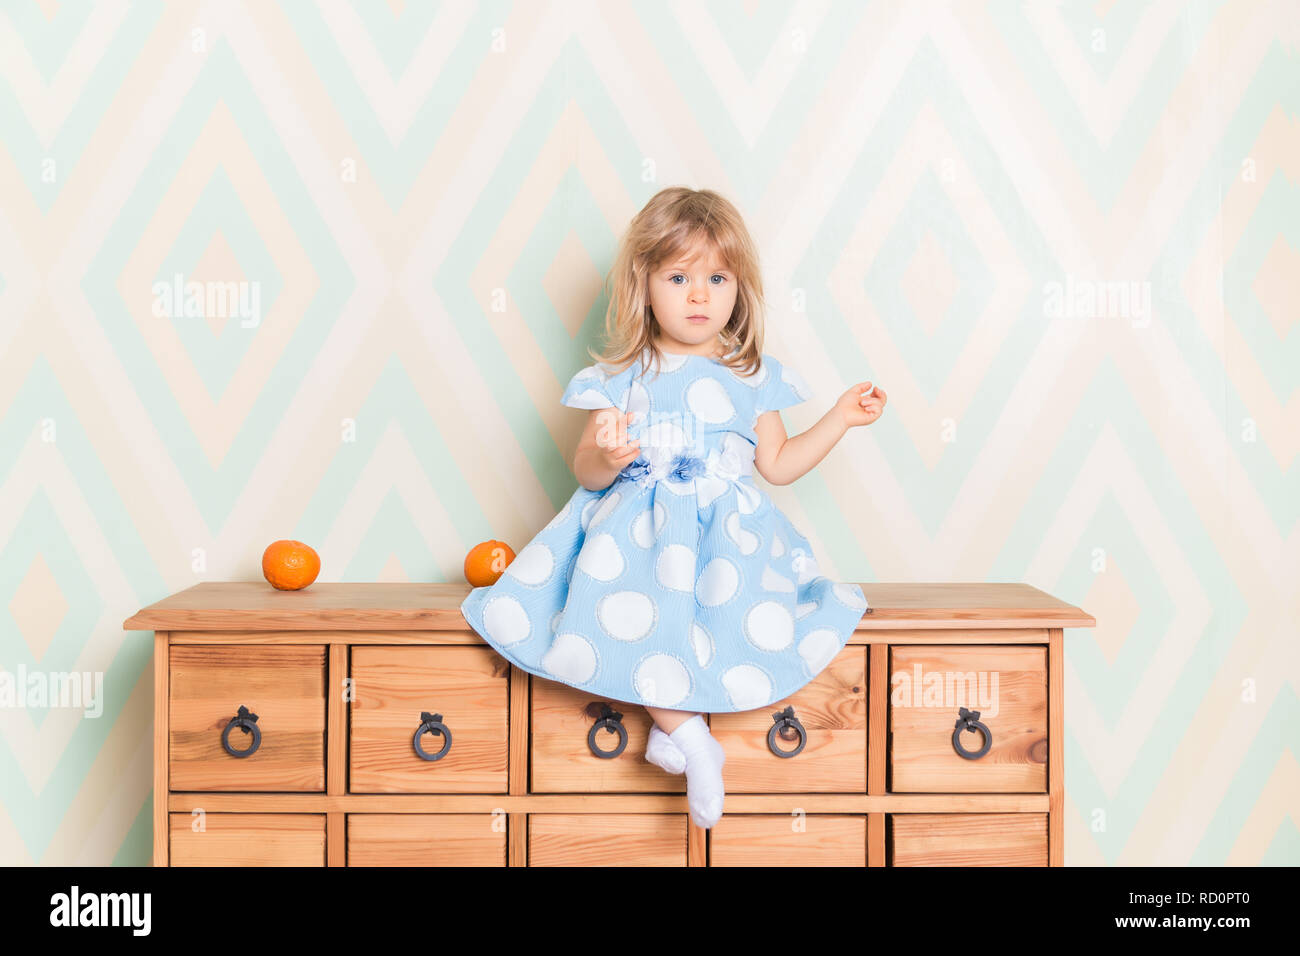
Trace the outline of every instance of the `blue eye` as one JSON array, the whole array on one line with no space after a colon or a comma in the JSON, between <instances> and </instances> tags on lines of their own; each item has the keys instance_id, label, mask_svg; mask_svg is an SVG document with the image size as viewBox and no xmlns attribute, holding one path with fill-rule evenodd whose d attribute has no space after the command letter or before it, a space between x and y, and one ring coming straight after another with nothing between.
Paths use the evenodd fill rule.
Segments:
<instances>
[{"instance_id":1,"label":"blue eye","mask_svg":"<svg viewBox=\"0 0 1300 956\"><path fill-rule=\"evenodd\" d=\"M669 282L680 285L677 280L686 278L684 275L679 273L670 277ZM714 274L710 279L718 279L722 281L713 284L717 285L728 280L725 275L719 274Z\"/></svg>"}]
</instances>

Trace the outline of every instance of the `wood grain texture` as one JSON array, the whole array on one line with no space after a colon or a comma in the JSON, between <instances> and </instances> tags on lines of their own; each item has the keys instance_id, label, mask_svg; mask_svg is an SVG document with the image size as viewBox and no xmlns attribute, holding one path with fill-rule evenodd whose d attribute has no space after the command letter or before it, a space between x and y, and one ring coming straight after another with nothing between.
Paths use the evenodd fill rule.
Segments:
<instances>
[{"instance_id":1,"label":"wood grain texture","mask_svg":"<svg viewBox=\"0 0 1300 956\"><path fill-rule=\"evenodd\" d=\"M687 867L703 867L708 865L708 836L710 831L697 825L690 819L688 813L687 820L688 831L687 838Z\"/></svg>"},{"instance_id":2,"label":"wood grain texture","mask_svg":"<svg viewBox=\"0 0 1300 956\"><path fill-rule=\"evenodd\" d=\"M371 630L362 632L342 630L252 630L243 628L218 631L189 630L171 632L171 644L199 644L210 645L223 644L256 645L318 644L349 646L370 645L401 645L418 646L441 645L482 646L486 643L478 633L468 629L457 630ZM1002 630L998 633L1013 635L1020 632Z\"/></svg>"},{"instance_id":3,"label":"wood grain texture","mask_svg":"<svg viewBox=\"0 0 1300 956\"><path fill-rule=\"evenodd\" d=\"M507 831L508 845L508 865L512 867L521 867L527 865L527 824L528 814L520 813L508 813L508 827Z\"/></svg>"},{"instance_id":4,"label":"wood grain texture","mask_svg":"<svg viewBox=\"0 0 1300 956\"><path fill-rule=\"evenodd\" d=\"M868 813L867 818L867 866L872 867L884 867L886 862L886 826L884 813Z\"/></svg>"},{"instance_id":5,"label":"wood grain texture","mask_svg":"<svg viewBox=\"0 0 1300 956\"><path fill-rule=\"evenodd\" d=\"M441 792L507 793L509 739L509 664L490 647L360 647L352 648L353 699L350 708L350 788L352 793ZM423 760L414 750L413 739L424 712L441 715L453 741L446 755L435 761ZM420 740L425 752L436 753L443 748L443 738L426 732Z\"/></svg>"},{"instance_id":6,"label":"wood grain texture","mask_svg":"<svg viewBox=\"0 0 1300 956\"><path fill-rule=\"evenodd\" d=\"M171 632L171 644L201 644L282 645L286 644L395 645L481 645L485 643L482 637L472 629L440 630L423 629L350 631L346 630L256 630L237 628L217 631L189 630ZM1015 643L1046 644L1048 627L909 627L896 629L886 628L860 629L851 634L846 643L855 645L932 643L967 644L1011 644Z\"/></svg>"},{"instance_id":7,"label":"wood grain texture","mask_svg":"<svg viewBox=\"0 0 1300 956\"><path fill-rule=\"evenodd\" d=\"M154 761L153 784L153 865L162 867L169 866L169 824L167 813L166 795L169 789L169 727L168 723L170 666L168 636L167 632L156 632L154 640L154 735L153 743Z\"/></svg>"},{"instance_id":8,"label":"wood grain texture","mask_svg":"<svg viewBox=\"0 0 1300 956\"><path fill-rule=\"evenodd\" d=\"M888 673L889 649L887 645L877 644L869 646L868 743L867 764L868 784L867 793L878 795L886 793L886 786L889 694Z\"/></svg>"},{"instance_id":9,"label":"wood grain texture","mask_svg":"<svg viewBox=\"0 0 1300 956\"><path fill-rule=\"evenodd\" d=\"M318 582L298 591L279 591L264 581L202 582L145 607L122 624L127 630L351 630L358 631L423 629L464 631L469 627L459 608L470 589L469 584L386 582ZM861 583L871 609L858 625L858 629L1001 627L1093 627L1096 621L1090 615L1027 584L1019 583Z\"/></svg>"},{"instance_id":10,"label":"wood grain texture","mask_svg":"<svg viewBox=\"0 0 1300 956\"><path fill-rule=\"evenodd\" d=\"M1047 792L1047 673L1046 648L1038 646L933 647L890 647L889 789L893 792ZM964 758L954 750L952 737L960 706L979 713L993 737L991 749L978 759ZM966 731L961 738L965 750L977 751L985 744L982 733ZM987 691L994 706L990 707L979 699Z\"/></svg>"},{"instance_id":11,"label":"wood grain texture","mask_svg":"<svg viewBox=\"0 0 1300 956\"><path fill-rule=\"evenodd\" d=\"M892 814L889 820L889 866L1047 866L1047 814Z\"/></svg>"},{"instance_id":12,"label":"wood grain texture","mask_svg":"<svg viewBox=\"0 0 1300 956\"><path fill-rule=\"evenodd\" d=\"M528 789L528 745L530 733L530 675L520 668L511 666L509 676L509 767L508 792L517 795L526 793Z\"/></svg>"},{"instance_id":13,"label":"wood grain texture","mask_svg":"<svg viewBox=\"0 0 1300 956\"><path fill-rule=\"evenodd\" d=\"M331 867L346 867L346 814L339 812L331 812L326 815L326 866Z\"/></svg>"},{"instance_id":14,"label":"wood grain texture","mask_svg":"<svg viewBox=\"0 0 1300 956\"><path fill-rule=\"evenodd\" d=\"M867 672L866 647L847 645L816 677L790 697L753 711L711 714L708 723L713 736L727 752L722 774L727 794L775 792L866 792ZM782 712L789 705L807 734L802 751L791 757L777 757L768 746L768 735L774 724L774 714ZM783 752L793 751L800 743L798 731L786 727L787 738L778 733L774 742Z\"/></svg>"},{"instance_id":15,"label":"wood grain texture","mask_svg":"<svg viewBox=\"0 0 1300 956\"><path fill-rule=\"evenodd\" d=\"M866 867L867 821L865 815L839 814L795 814L724 815L710 831L709 865L716 867L752 866L805 866Z\"/></svg>"},{"instance_id":16,"label":"wood grain texture","mask_svg":"<svg viewBox=\"0 0 1300 956\"><path fill-rule=\"evenodd\" d=\"M669 774L645 759L645 750L652 721L644 707L610 700L554 681L536 679L532 680L531 728L531 787L533 793L643 791L685 793L685 776ZM617 757L603 758L592 753L588 743L589 732L601 715L601 703L608 703L614 711L622 715L622 724L628 736L626 747ZM597 732L597 746L608 753L617 747L619 739L615 732L604 728Z\"/></svg>"},{"instance_id":17,"label":"wood grain texture","mask_svg":"<svg viewBox=\"0 0 1300 956\"><path fill-rule=\"evenodd\" d=\"M170 818L170 845L172 864L178 866L324 866L326 862L326 818L324 814L231 814L205 813L201 819L202 830L195 830L195 819L188 813L171 813Z\"/></svg>"},{"instance_id":18,"label":"wood grain texture","mask_svg":"<svg viewBox=\"0 0 1300 956\"><path fill-rule=\"evenodd\" d=\"M498 867L507 866L507 817L489 814L394 815L386 814L353 814L348 817L347 842L347 862L349 866L382 867L441 866Z\"/></svg>"},{"instance_id":19,"label":"wood grain texture","mask_svg":"<svg viewBox=\"0 0 1300 956\"><path fill-rule=\"evenodd\" d=\"M996 644L1046 644L1048 629L1039 627L915 627L904 629L857 630L848 642L870 645L947 644L981 645Z\"/></svg>"},{"instance_id":20,"label":"wood grain texture","mask_svg":"<svg viewBox=\"0 0 1300 956\"><path fill-rule=\"evenodd\" d=\"M343 794L347 787L347 702L345 698L345 680L349 675L349 649L347 645L329 645L327 649L328 660L326 714L327 729L326 738L326 756L327 792L331 794Z\"/></svg>"},{"instance_id":21,"label":"wood grain texture","mask_svg":"<svg viewBox=\"0 0 1300 956\"><path fill-rule=\"evenodd\" d=\"M1064 655L1063 632L1059 629L1051 629L1048 650L1048 700L1049 850L1049 866L1059 867L1064 865L1064 799L1065 793L1063 752L1064 738Z\"/></svg>"},{"instance_id":22,"label":"wood grain texture","mask_svg":"<svg viewBox=\"0 0 1300 956\"><path fill-rule=\"evenodd\" d=\"M643 707L611 700L630 736L624 755L609 761L591 755L586 740L602 699L513 668L459 618L460 586L356 585L259 595L251 604L239 596L266 589L260 583L182 591L168 613L198 615L187 629L155 633L154 864L159 865L356 865L403 865L793 865L809 859L813 865L1063 865L1063 628L1096 623L1071 606L1020 585L864 585L874 608L831 665L787 701L810 734L804 752L787 761L768 752L765 735L778 705L744 714L716 714L705 717L728 753L726 815L711 831L694 826L686 815L685 776L667 774L643 760L650 720ZM994 753L966 762L951 750L953 714L943 713L942 727L912 726L891 703L893 665L915 663L960 673L998 670L998 715L985 718L994 732ZM483 766L496 787L430 789L427 766L410 747L420 709L398 721L410 704L442 713L461 744L449 709L424 706L439 687L462 694L458 714L486 713L497 740ZM256 775L220 749L220 732L241 702L258 714L262 729L309 725L315 738L306 790L279 783L258 788ZM177 778L178 733L199 734L219 755L215 775ZM361 790L352 743L358 721L394 749L392 765L362 750L362 760L388 789ZM350 676L386 690L357 708L342 697L342 677ZM234 615L208 616L221 592L235 599ZM272 614L263 621L242 616L264 599ZM232 700L257 691L277 716L267 724L268 705ZM193 809L212 824L203 835L190 830ZM909 768L931 774L906 792ZM355 630L340 626L354 610L366 620ZM222 698L220 719L205 711L213 694ZM197 619L222 622L215 631L191 624ZM1048 619L1078 611L1080 624ZM413 780L401 781L410 761L419 762ZM910 758L907 741L929 740ZM792 829L792 819L807 820L809 830Z\"/></svg>"},{"instance_id":23,"label":"wood grain texture","mask_svg":"<svg viewBox=\"0 0 1300 956\"><path fill-rule=\"evenodd\" d=\"M683 814L540 814L529 816L529 866L685 866L687 861L687 816Z\"/></svg>"},{"instance_id":24,"label":"wood grain texture","mask_svg":"<svg viewBox=\"0 0 1300 956\"><path fill-rule=\"evenodd\" d=\"M234 648L190 645L169 648L170 694L168 720L170 790L280 791L325 791L325 647L317 645L281 647ZM248 757L232 757L222 746L222 733L242 704L257 716L262 740L257 750ZM250 748L253 737L236 728L229 738L232 747L241 752Z\"/></svg>"},{"instance_id":25,"label":"wood grain texture","mask_svg":"<svg viewBox=\"0 0 1300 956\"><path fill-rule=\"evenodd\" d=\"M169 810L178 812L197 807L221 812L346 812L431 813L444 812L571 813L657 813L686 812L686 794L610 793L534 794L514 796L503 794L352 794L341 796L322 794L297 794L171 793L166 800ZM1049 794L995 793L967 794L802 794L728 794L725 813L787 813L797 806L807 812L893 813L897 812L1048 812Z\"/></svg>"}]
</instances>

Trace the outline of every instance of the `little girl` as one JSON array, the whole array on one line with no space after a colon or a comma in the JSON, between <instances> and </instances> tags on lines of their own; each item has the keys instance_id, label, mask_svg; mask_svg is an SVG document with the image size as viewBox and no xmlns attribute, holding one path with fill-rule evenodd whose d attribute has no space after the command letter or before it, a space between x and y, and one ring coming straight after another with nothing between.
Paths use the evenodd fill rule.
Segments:
<instances>
[{"instance_id":1,"label":"little girl","mask_svg":"<svg viewBox=\"0 0 1300 956\"><path fill-rule=\"evenodd\" d=\"M763 295L754 244L736 208L713 190L663 189L634 217L622 239L609 279L613 288L606 316L607 349L569 381L561 403L590 413L572 465L580 486L558 515L517 555L494 585L472 589L460 608L469 625L511 662L529 672L614 701L644 705L653 720L645 758L671 773L686 773L689 811L697 826L712 827L722 815L724 754L701 714L768 708L810 682L842 650L868 605L859 585L832 582L820 572L807 540L754 482L753 471L774 485L788 485L816 465L851 427L875 422L888 397L868 381L852 386L809 431L788 438L778 411L812 395L802 376L763 353Z\"/></svg>"}]
</instances>

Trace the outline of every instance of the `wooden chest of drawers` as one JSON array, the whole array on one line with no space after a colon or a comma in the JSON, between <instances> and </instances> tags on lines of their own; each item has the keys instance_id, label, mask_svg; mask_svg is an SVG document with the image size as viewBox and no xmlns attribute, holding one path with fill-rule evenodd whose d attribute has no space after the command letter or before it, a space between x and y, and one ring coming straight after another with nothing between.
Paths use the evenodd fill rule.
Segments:
<instances>
[{"instance_id":1,"label":"wooden chest of drawers","mask_svg":"<svg viewBox=\"0 0 1300 956\"><path fill-rule=\"evenodd\" d=\"M863 584L871 608L851 640L817 678L786 700L760 710L707 717L713 734L727 751L725 816L712 830L696 828L687 814L684 775L669 775L643 759L650 720L642 706L602 699L514 668L467 627L459 611L466 585L317 583L300 592L279 592L263 582L201 583L138 612L123 627L155 632L154 865L477 866L618 865L701 866L1062 865L1063 628L1095 626L1091 615L1023 584Z\"/></svg>"}]
</instances>

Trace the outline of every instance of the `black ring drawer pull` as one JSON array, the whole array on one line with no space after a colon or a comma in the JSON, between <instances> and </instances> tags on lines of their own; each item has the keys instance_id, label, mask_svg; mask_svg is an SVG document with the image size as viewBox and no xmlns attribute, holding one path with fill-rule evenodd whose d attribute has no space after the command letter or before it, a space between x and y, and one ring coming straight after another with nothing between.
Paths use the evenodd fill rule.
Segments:
<instances>
[{"instance_id":1,"label":"black ring drawer pull","mask_svg":"<svg viewBox=\"0 0 1300 956\"><path fill-rule=\"evenodd\" d=\"M991 747L992 741L991 731L985 724L979 721L980 713L976 711L971 711L964 707L959 707L960 715L956 722L952 737L952 743L956 752L964 758L973 760L981 757L987 753ZM963 730L978 731L984 735L984 744L979 750L974 752L966 750L960 741Z\"/></svg>"},{"instance_id":2,"label":"black ring drawer pull","mask_svg":"<svg viewBox=\"0 0 1300 956\"><path fill-rule=\"evenodd\" d=\"M628 741L628 734L622 723L622 714L613 710L607 702L602 702L600 715L589 730L588 737L588 747L595 756L605 759L611 759L620 755L624 750ZM619 742L616 748L610 751L601 750L597 745L596 741L597 731L603 727L619 734Z\"/></svg>"},{"instance_id":3,"label":"black ring drawer pull","mask_svg":"<svg viewBox=\"0 0 1300 956\"><path fill-rule=\"evenodd\" d=\"M769 748L777 757L790 758L801 752L807 741L807 734L805 729L794 713L793 706L787 706L784 710L773 714L774 725L768 730L767 741ZM799 743L794 749L787 751L780 749L776 743L776 737L779 732L782 739L791 740L791 730L797 731Z\"/></svg>"},{"instance_id":4,"label":"black ring drawer pull","mask_svg":"<svg viewBox=\"0 0 1300 956\"><path fill-rule=\"evenodd\" d=\"M246 706L242 705L238 708L237 715L230 720L222 734L222 740L223 748L231 755L237 758L248 757L258 750L261 742L261 732L256 723L258 715L250 712ZM253 738L251 746L244 750L235 750L230 743L230 733L235 727L239 727L244 734L252 733Z\"/></svg>"},{"instance_id":5,"label":"black ring drawer pull","mask_svg":"<svg viewBox=\"0 0 1300 956\"><path fill-rule=\"evenodd\" d=\"M436 761L445 756L451 747L452 743L452 735L447 726L443 723L441 714L422 712L420 716L422 722L415 732L412 742L416 754L422 759L429 761ZM425 751L421 745L421 737L425 732L443 736L444 740L442 748L438 752L431 754Z\"/></svg>"}]
</instances>

